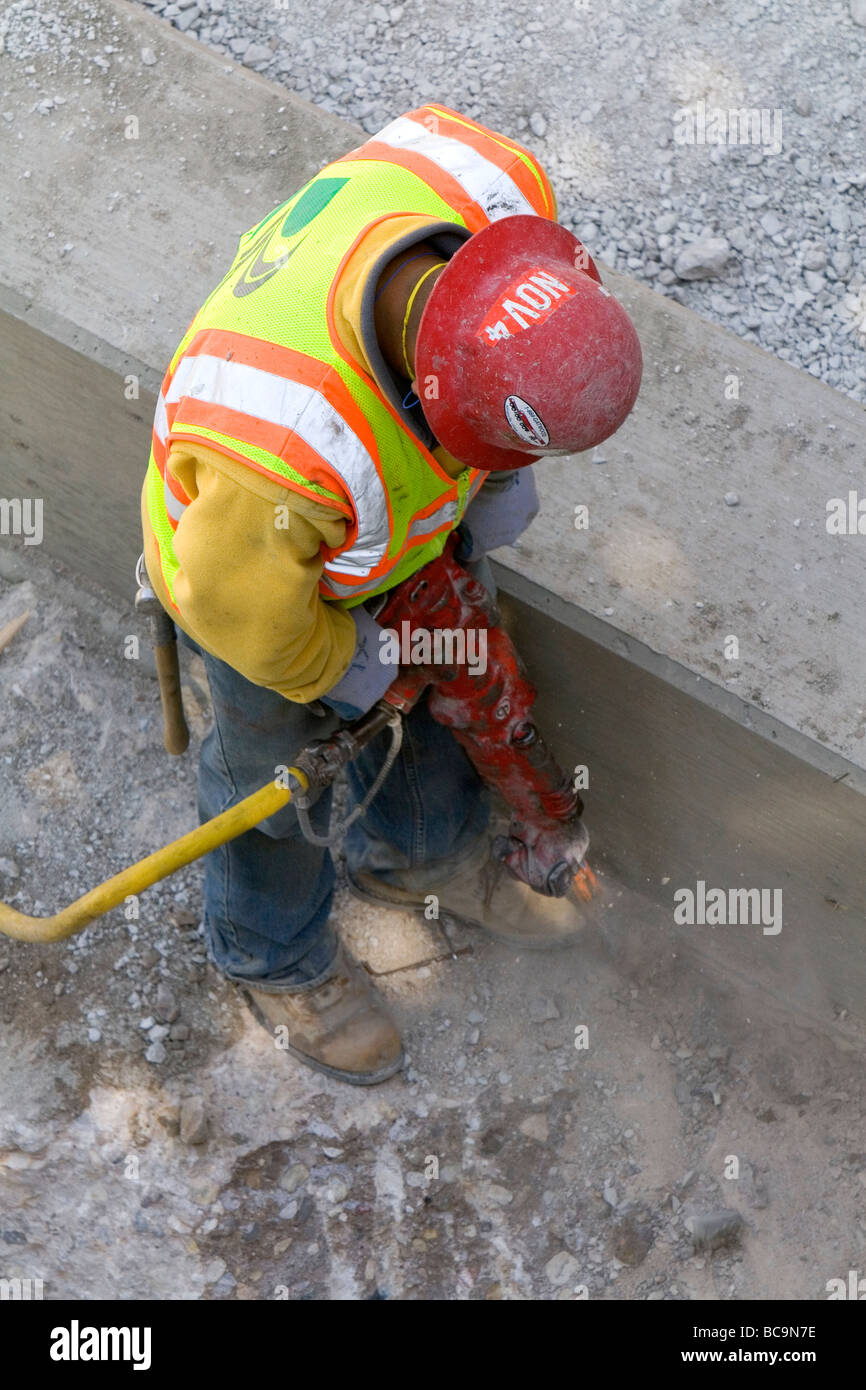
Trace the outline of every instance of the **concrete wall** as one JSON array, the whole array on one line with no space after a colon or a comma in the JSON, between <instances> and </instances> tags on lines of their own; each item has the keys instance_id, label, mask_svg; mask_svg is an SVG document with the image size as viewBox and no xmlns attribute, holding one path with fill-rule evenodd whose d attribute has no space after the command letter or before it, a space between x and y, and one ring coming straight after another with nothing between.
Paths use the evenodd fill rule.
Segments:
<instances>
[{"instance_id":1,"label":"concrete wall","mask_svg":"<svg viewBox=\"0 0 866 1390\"><path fill-rule=\"evenodd\" d=\"M43 497L45 545L53 556L104 585L116 597L131 603L135 592L133 572L140 549L139 492L150 443L155 394L141 389L139 399L127 400L121 385L127 368L137 376L141 366L129 359L107 367L79 349L68 346L60 335L65 325L51 325L33 315L5 312L13 297L0 292L0 429L3 435L0 491L4 497Z\"/></svg>"},{"instance_id":2,"label":"concrete wall","mask_svg":"<svg viewBox=\"0 0 866 1390\"><path fill-rule=\"evenodd\" d=\"M672 925L676 889L705 887L781 889L782 931L765 934L760 925L690 925L675 932L680 948L698 954L714 979L759 981L769 997L827 1026L848 1016L866 1018L866 801L859 793L802 762L771 739L763 737L550 617L540 624L538 608L506 596L502 602L512 633L539 689L538 716L565 767L588 767L585 818L592 838L590 861L604 870L612 897L609 933L614 950L642 960L671 955L671 938L648 909L645 940L617 934L616 891L623 884L666 909Z\"/></svg>"}]
</instances>

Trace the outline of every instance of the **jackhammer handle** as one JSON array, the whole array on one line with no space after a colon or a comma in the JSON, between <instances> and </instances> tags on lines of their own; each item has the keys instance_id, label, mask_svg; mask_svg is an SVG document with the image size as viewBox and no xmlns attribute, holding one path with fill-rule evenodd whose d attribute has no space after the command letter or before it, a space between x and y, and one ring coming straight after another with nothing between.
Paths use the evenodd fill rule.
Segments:
<instances>
[{"instance_id":1,"label":"jackhammer handle","mask_svg":"<svg viewBox=\"0 0 866 1390\"><path fill-rule=\"evenodd\" d=\"M176 756L183 754L189 745L189 732L185 717L182 698L176 636L174 626L165 613L153 617L153 649L159 684L163 718L163 740L167 753Z\"/></svg>"}]
</instances>

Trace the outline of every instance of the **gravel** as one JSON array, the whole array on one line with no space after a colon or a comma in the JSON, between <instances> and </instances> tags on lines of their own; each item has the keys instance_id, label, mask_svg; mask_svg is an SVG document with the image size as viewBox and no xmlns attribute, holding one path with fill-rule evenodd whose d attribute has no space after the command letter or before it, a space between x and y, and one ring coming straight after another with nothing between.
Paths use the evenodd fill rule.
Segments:
<instances>
[{"instance_id":1,"label":"gravel","mask_svg":"<svg viewBox=\"0 0 866 1390\"><path fill-rule=\"evenodd\" d=\"M179 1015L180 1009L172 990L163 982L159 983L155 1003L155 1012L157 1017L167 1024L175 1023Z\"/></svg>"},{"instance_id":2,"label":"gravel","mask_svg":"<svg viewBox=\"0 0 866 1390\"><path fill-rule=\"evenodd\" d=\"M191 1146L197 1146L202 1144L206 1141L209 1131L209 1124L203 1100L200 1096L195 1096L185 1099L182 1103L180 1109L180 1127L179 1131L181 1142Z\"/></svg>"},{"instance_id":3,"label":"gravel","mask_svg":"<svg viewBox=\"0 0 866 1390\"><path fill-rule=\"evenodd\" d=\"M675 275L681 280L689 281L701 279L717 278L721 276L730 257L731 247L727 239L720 237L700 237L686 246L677 258L674 268Z\"/></svg>"},{"instance_id":4,"label":"gravel","mask_svg":"<svg viewBox=\"0 0 866 1390\"><path fill-rule=\"evenodd\" d=\"M664 0L648 10L636 0L580 9L568 0L528 9L509 0L480 0L469 10L457 0L440 0L435 27L422 0L357 10L332 0L313 6L264 0L199 0L187 6L145 0L147 8L235 61L241 61L306 99L373 132L404 111L434 99L529 145L543 161L557 192L560 216L600 259L859 400L866 400L866 131L860 94L866 0L837 0L820 7L803 0L723 0L697 7ZM682 143L682 111L695 114L703 101L707 111L754 111L757 124L727 142ZM5 20L8 50L23 55L39 42L31 1L12 5Z\"/></svg>"},{"instance_id":5,"label":"gravel","mask_svg":"<svg viewBox=\"0 0 866 1390\"><path fill-rule=\"evenodd\" d=\"M726 1208L708 1211L701 1211L694 1208L689 1208L684 1218L684 1223L691 1236L696 1249L715 1249L739 1239L743 1225L743 1219L738 1211Z\"/></svg>"}]
</instances>

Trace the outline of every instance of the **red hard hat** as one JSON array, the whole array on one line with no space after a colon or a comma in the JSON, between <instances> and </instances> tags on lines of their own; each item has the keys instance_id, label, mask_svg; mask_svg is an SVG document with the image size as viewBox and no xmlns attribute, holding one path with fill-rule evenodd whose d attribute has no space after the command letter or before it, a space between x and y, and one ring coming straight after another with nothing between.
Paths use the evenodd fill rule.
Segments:
<instances>
[{"instance_id":1,"label":"red hard hat","mask_svg":"<svg viewBox=\"0 0 866 1390\"><path fill-rule=\"evenodd\" d=\"M596 446L620 428L635 402L641 381L642 359L638 337L628 314L604 286L589 255L569 230L540 216L518 215L497 219L463 243L436 281L420 321L415 352L416 386L426 418L437 439L459 462L489 471L521 467L544 455L579 452Z\"/></svg>"}]
</instances>

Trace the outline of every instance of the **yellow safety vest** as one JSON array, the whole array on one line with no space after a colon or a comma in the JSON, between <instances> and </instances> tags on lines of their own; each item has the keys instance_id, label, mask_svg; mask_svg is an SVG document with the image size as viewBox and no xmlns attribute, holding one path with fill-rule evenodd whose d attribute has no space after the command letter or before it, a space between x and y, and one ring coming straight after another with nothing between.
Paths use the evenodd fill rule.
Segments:
<instances>
[{"instance_id":1,"label":"yellow safety vest","mask_svg":"<svg viewBox=\"0 0 866 1390\"><path fill-rule=\"evenodd\" d=\"M333 507L348 519L345 544L325 554L320 596L353 605L392 587L438 554L487 474L467 467L455 480L448 475L364 367L349 354L335 331L332 306L342 271L370 227L388 218L424 215L442 224L437 230L460 228L471 234L500 217L520 213L556 218L556 204L545 173L529 151L444 107L428 105L397 118L363 145L323 168L307 185L242 237L232 267L192 321L165 374L155 416L146 490L148 515L158 547L163 580L172 603L178 566L172 538L189 499L165 465L169 449L176 440L207 445L289 488Z\"/></svg>"}]
</instances>

